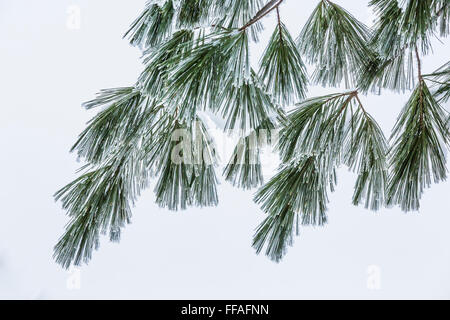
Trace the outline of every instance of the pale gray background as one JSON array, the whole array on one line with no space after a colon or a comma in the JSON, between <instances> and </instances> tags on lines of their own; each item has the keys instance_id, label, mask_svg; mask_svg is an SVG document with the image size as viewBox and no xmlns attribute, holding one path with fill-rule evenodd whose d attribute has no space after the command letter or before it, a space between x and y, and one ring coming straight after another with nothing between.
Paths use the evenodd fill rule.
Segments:
<instances>
[{"instance_id":1,"label":"pale gray background","mask_svg":"<svg viewBox=\"0 0 450 320\"><path fill-rule=\"evenodd\" d=\"M355 176L341 169L339 188L331 198L328 227L318 229L305 229L283 262L277 265L263 256L256 256L250 245L254 229L264 216L252 200L252 193L239 191L222 182L220 188L220 206L215 209L193 209L180 213L171 213L154 205L152 190L146 192L134 210L133 224L126 228L120 245L109 244L106 238L90 265L80 270L81 289L69 290L66 285L70 275L52 261L52 249L68 220L59 205L53 202L52 193L75 177L75 170L81 165L67 151L93 114L80 108L81 102L91 99L100 88L133 85L141 69L139 50L129 46L121 36L143 7L145 0L124 1L96 0L50 1L0 0L0 153L0 298L48 299L53 298L171 298L200 299L233 298L237 299L358 298L450 298L450 241L449 182L434 186L424 197L420 214L405 215L398 209L384 210L376 214L351 206L351 197ZM363 102L388 134L408 96L386 92L381 96L362 97ZM318 1L287 0L281 8L282 19L296 37ZM424 72L431 72L450 57L449 40L442 43L435 41L435 55L424 59ZM336 0L364 22L371 21L366 1ZM252 47L252 59L257 62L273 29L274 15L264 19L266 27L261 44ZM81 29L75 31L67 27L67 9L71 4L81 8ZM381 271L381 290L369 290L367 268L373 264ZM337 91L337 89L310 88L310 96Z\"/></svg>"}]
</instances>

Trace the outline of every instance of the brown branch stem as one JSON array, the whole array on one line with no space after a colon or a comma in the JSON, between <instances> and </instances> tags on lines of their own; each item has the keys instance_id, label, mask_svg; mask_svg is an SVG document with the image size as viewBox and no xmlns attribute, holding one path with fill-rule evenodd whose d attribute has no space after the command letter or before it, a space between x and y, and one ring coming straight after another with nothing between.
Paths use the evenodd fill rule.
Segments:
<instances>
[{"instance_id":1,"label":"brown branch stem","mask_svg":"<svg viewBox=\"0 0 450 320\"><path fill-rule=\"evenodd\" d=\"M420 56L418 49L417 45L416 47L415 45L415 52L417 60L418 68L418 73L419 81L422 82L423 80L422 70L422 66Z\"/></svg>"},{"instance_id":2,"label":"brown branch stem","mask_svg":"<svg viewBox=\"0 0 450 320\"><path fill-rule=\"evenodd\" d=\"M358 92L356 92L355 97L357 99L359 106L365 115L367 115L367 113L359 97Z\"/></svg>"},{"instance_id":3,"label":"brown branch stem","mask_svg":"<svg viewBox=\"0 0 450 320\"><path fill-rule=\"evenodd\" d=\"M419 119L422 132L423 132L424 128L424 100L423 93L424 79L422 73L422 68L420 56L417 46L416 45L415 50L418 67L418 72L420 91L419 95L420 113L420 119Z\"/></svg>"},{"instance_id":4,"label":"brown branch stem","mask_svg":"<svg viewBox=\"0 0 450 320\"><path fill-rule=\"evenodd\" d=\"M281 44L284 45L283 41L282 30L281 18L280 15L279 8L277 5L276 9L277 15L277 19L279 30L279 36Z\"/></svg>"},{"instance_id":5,"label":"brown branch stem","mask_svg":"<svg viewBox=\"0 0 450 320\"><path fill-rule=\"evenodd\" d=\"M241 31L246 30L246 29L254 24L263 18L275 9L277 9L279 5L284 1L282 0L271 0L248 22L242 27L238 30Z\"/></svg>"}]
</instances>

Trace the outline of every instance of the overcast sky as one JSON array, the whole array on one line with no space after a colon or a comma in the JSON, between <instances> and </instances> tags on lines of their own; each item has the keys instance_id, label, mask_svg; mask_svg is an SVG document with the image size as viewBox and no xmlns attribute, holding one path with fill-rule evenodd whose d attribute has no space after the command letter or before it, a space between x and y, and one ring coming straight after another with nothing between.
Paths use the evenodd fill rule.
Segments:
<instances>
[{"instance_id":1,"label":"overcast sky","mask_svg":"<svg viewBox=\"0 0 450 320\"><path fill-rule=\"evenodd\" d=\"M251 246L252 233L265 216L252 201L252 192L239 191L222 182L220 186L220 206L212 209L193 209L180 213L172 213L156 207L151 187L142 197L133 211L133 224L126 228L120 244L109 244L105 238L90 264L69 274L52 261L52 249L68 220L60 206L53 201L52 193L76 177L75 170L81 165L68 150L93 113L81 109L81 103L92 98L99 89L132 85L142 69L139 51L120 38L143 7L146 0L121 1L115 0L48 0L44 1L0 0L0 88L1 93L0 138L0 298L49 299L56 298L239 299L358 298L366 299L397 298L450 298L450 236L449 183L438 184L425 193L420 213L405 215L399 209L384 210L376 214L350 205L355 177L344 169L339 172L339 187L331 197L329 209L329 223L325 228L305 228L281 264L270 262L264 255L256 256ZM367 110L375 117L388 135L408 96L384 92L382 96L361 97ZM282 18L295 38L318 1L287 0L281 7ZM450 53L449 40L434 42L434 55L424 59L424 73L431 72L448 60ZM366 1L336 0L365 23L372 22ZM263 21L266 27L260 44L252 46L252 59L256 64L273 30L275 17L271 15ZM335 92L340 89L310 88L309 96ZM68 18L80 11L80 25Z\"/></svg>"}]
</instances>

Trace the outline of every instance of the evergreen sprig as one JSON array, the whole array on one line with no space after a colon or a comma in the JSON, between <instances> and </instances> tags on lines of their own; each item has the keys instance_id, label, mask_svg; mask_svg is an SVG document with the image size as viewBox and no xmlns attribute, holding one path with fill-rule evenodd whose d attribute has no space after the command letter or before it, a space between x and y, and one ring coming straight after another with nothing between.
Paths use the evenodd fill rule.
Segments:
<instances>
[{"instance_id":1,"label":"evergreen sprig","mask_svg":"<svg viewBox=\"0 0 450 320\"><path fill-rule=\"evenodd\" d=\"M369 28L359 21L342 7L328 0L321 0L304 27L297 41L298 47L300 51L306 58L308 62L316 65L316 69L312 77L315 83L325 86L338 86L343 80L346 87L353 87L357 82L360 69L364 67L369 60L373 53L367 45L371 35Z\"/></svg>"},{"instance_id":2,"label":"evergreen sprig","mask_svg":"<svg viewBox=\"0 0 450 320\"><path fill-rule=\"evenodd\" d=\"M264 86L253 70L250 79L244 81L241 85L236 85L230 78L219 97L217 104L220 108L221 113L226 122L224 130L237 130L244 132L260 127L270 117L279 113L279 107L272 102L272 97L265 91Z\"/></svg>"},{"instance_id":3,"label":"evergreen sprig","mask_svg":"<svg viewBox=\"0 0 450 320\"><path fill-rule=\"evenodd\" d=\"M435 0L408 0L404 9L403 18L401 21L401 29L404 39L404 43L413 44L416 46L420 46L423 54L427 54L431 47L430 39L433 34L435 26L434 9L434 4Z\"/></svg>"},{"instance_id":4,"label":"evergreen sprig","mask_svg":"<svg viewBox=\"0 0 450 320\"><path fill-rule=\"evenodd\" d=\"M144 103L145 99L135 87L124 87L104 90L99 93L97 98L84 104L85 108L90 109L94 108L105 107L88 124L87 128L82 132L77 141L70 151L76 151L80 158L84 158L91 163L100 163L124 141L130 141L142 127L142 123L146 119L142 116L146 114L152 107L150 103Z\"/></svg>"},{"instance_id":5,"label":"evergreen sprig","mask_svg":"<svg viewBox=\"0 0 450 320\"><path fill-rule=\"evenodd\" d=\"M434 13L438 21L439 28L440 34L443 37L447 37L450 33L450 2L447 0L435 0L433 1L434 7L433 5Z\"/></svg>"},{"instance_id":6,"label":"evergreen sprig","mask_svg":"<svg viewBox=\"0 0 450 320\"><path fill-rule=\"evenodd\" d=\"M449 144L449 133L446 124L447 114L435 100L424 80L422 79L401 113L393 131L391 139L393 144L390 156L391 170L388 192L388 205L400 205L404 211L414 211L420 209L420 200L425 189L433 182L437 183L445 180L447 176L446 159L444 152L445 145Z\"/></svg>"},{"instance_id":7,"label":"evergreen sprig","mask_svg":"<svg viewBox=\"0 0 450 320\"><path fill-rule=\"evenodd\" d=\"M296 109L288 114L287 125L283 127L280 133L279 149L283 162L293 161L299 156L320 154L326 151L335 160L337 164L341 163L341 148L347 131L348 121L348 116L352 100L355 96L357 92L349 92L341 94L336 94L308 99L303 102L298 104Z\"/></svg>"},{"instance_id":8,"label":"evergreen sprig","mask_svg":"<svg viewBox=\"0 0 450 320\"><path fill-rule=\"evenodd\" d=\"M388 56L378 55L374 56L365 67L361 70L361 74L359 80L359 88L365 91L371 90L375 91L384 88L400 92L404 92L413 88L415 84L414 55L413 49L407 46L404 46L392 51Z\"/></svg>"},{"instance_id":9,"label":"evergreen sprig","mask_svg":"<svg viewBox=\"0 0 450 320\"><path fill-rule=\"evenodd\" d=\"M377 16L370 45L376 54L371 59L363 68L359 80L359 87L364 90L383 88L404 92L413 89L416 85L415 80L414 57L416 48L421 48L422 54L428 54L431 50L431 39L439 30L442 36L448 35L448 1L432 0L410 0L400 2L396 0L373 0L369 3L374 9Z\"/></svg>"},{"instance_id":10,"label":"evergreen sprig","mask_svg":"<svg viewBox=\"0 0 450 320\"><path fill-rule=\"evenodd\" d=\"M253 241L253 246L259 254L266 245L266 254L273 260L279 262L285 254L288 246L292 245L294 234L299 234L299 224L316 226L324 225L327 221L326 215L328 199L328 184L331 180L326 169L322 167L323 159L319 156L306 156L297 161L281 168L278 174L259 190L255 197L255 201L260 204L263 211L267 213L267 217L257 229Z\"/></svg>"},{"instance_id":11,"label":"evergreen sprig","mask_svg":"<svg viewBox=\"0 0 450 320\"><path fill-rule=\"evenodd\" d=\"M206 37L197 43L188 56L181 55L175 57L168 62L174 66L169 75L169 79L170 85L167 89L167 94L166 98L169 104L181 119L191 121L195 118L197 110L215 110L217 107L217 98L219 95L220 86L232 79L234 85L241 86L246 80L250 78L250 67L248 47L248 39L246 31L231 32L225 31L218 31Z\"/></svg>"},{"instance_id":12,"label":"evergreen sprig","mask_svg":"<svg viewBox=\"0 0 450 320\"><path fill-rule=\"evenodd\" d=\"M379 210L385 203L388 178L387 152L388 148L383 132L375 121L364 108L356 91L309 99L299 104L295 110L288 114L286 125L281 129L279 147L283 162L278 174L267 184L259 190L255 199L268 215L255 234L254 245L258 253L267 245L267 256L278 262L285 253L288 245L292 244L296 221L299 217L303 225L323 225L326 221L326 209L328 201L328 192L333 191L337 182L336 170L341 164L345 164L358 174L353 201L354 205L364 204L372 210Z\"/></svg>"},{"instance_id":13,"label":"evergreen sprig","mask_svg":"<svg viewBox=\"0 0 450 320\"><path fill-rule=\"evenodd\" d=\"M109 234L110 240L117 243L120 239L121 229L130 222L131 216L130 204L134 202L141 190L147 186L149 174L147 169L134 148L126 148L117 153L102 165L92 169L60 190L55 195L55 199L60 201L71 219L66 227L66 231L54 248L54 256L57 262L67 269L72 264L78 265L83 262L88 263L91 259L93 250L98 249L101 234Z\"/></svg>"},{"instance_id":14,"label":"evergreen sprig","mask_svg":"<svg viewBox=\"0 0 450 320\"><path fill-rule=\"evenodd\" d=\"M154 47L154 46L159 44L170 36L172 32L173 21L175 14L174 0L168 0L161 6L153 1L148 1L143 12L132 24L129 30L125 33L124 38L128 38L132 45L144 48Z\"/></svg>"},{"instance_id":15,"label":"evergreen sprig","mask_svg":"<svg viewBox=\"0 0 450 320\"><path fill-rule=\"evenodd\" d=\"M381 129L375 120L365 110L357 96L357 111L352 116L351 123L348 127L349 132L346 135L346 140L344 146L344 163L358 174L353 199L354 206L364 203L366 209L377 211L386 204L386 193L388 181L388 167L387 163L388 147L387 141Z\"/></svg>"},{"instance_id":16,"label":"evergreen sprig","mask_svg":"<svg viewBox=\"0 0 450 320\"><path fill-rule=\"evenodd\" d=\"M364 90L383 88L402 92L412 89L414 85L414 68L413 51L409 43L405 43L402 28L403 11L398 1L382 0L373 0L369 3L374 9L377 18L375 22L373 34L369 44L375 53L361 71L359 82L359 87Z\"/></svg>"},{"instance_id":17,"label":"evergreen sprig","mask_svg":"<svg viewBox=\"0 0 450 320\"><path fill-rule=\"evenodd\" d=\"M218 204L217 187L217 179L215 171L215 166L217 166L217 159L214 144L205 126L198 117L195 122L192 122L189 126L174 120L173 129L168 131L169 134L165 135L166 140L161 148L159 141L157 147L162 149L157 152L163 155L157 167L157 171L160 172L158 181L155 189L156 201L160 206L176 211L180 209L184 210L189 206L195 205L199 207L215 206ZM176 141L178 137L180 141Z\"/></svg>"},{"instance_id":18,"label":"evergreen sprig","mask_svg":"<svg viewBox=\"0 0 450 320\"><path fill-rule=\"evenodd\" d=\"M277 102L282 105L289 105L294 102L303 100L306 94L307 80L306 70L301 57L296 47L295 43L286 27L279 19L277 26L261 59L259 75L266 85L267 91L271 93Z\"/></svg>"}]
</instances>

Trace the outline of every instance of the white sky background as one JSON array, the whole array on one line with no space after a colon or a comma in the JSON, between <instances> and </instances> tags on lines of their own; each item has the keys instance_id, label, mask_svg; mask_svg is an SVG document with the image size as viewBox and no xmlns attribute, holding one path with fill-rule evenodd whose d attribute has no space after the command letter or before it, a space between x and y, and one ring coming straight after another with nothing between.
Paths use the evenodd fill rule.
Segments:
<instances>
[{"instance_id":1,"label":"white sky background","mask_svg":"<svg viewBox=\"0 0 450 320\"><path fill-rule=\"evenodd\" d=\"M120 38L142 9L146 0L121 1L103 0L42 1L0 0L0 109L0 298L48 299L57 298L238 299L368 298L450 298L450 237L449 182L435 186L424 195L420 214L404 214L398 209L384 210L377 214L351 206L351 200L355 176L344 169L340 170L338 191L332 195L329 210L329 224L324 228L304 229L282 263L276 265L263 255L257 257L251 247L252 233L265 216L252 201L252 192L243 192L222 181L219 189L221 202L218 208L173 213L157 208L151 188L145 193L134 210L133 224L126 228L120 245L111 244L104 238L90 265L80 270L80 289L72 290L66 285L71 276L52 261L52 249L68 220L59 204L54 203L52 193L76 177L75 171L80 165L68 151L92 114L82 109L79 104L92 98L99 89L133 84L142 69L139 51ZM382 96L362 97L363 103L388 135L408 96L384 92ZM287 0L281 7L282 19L296 38L318 1ZM431 72L448 60L450 53L449 40L442 43L435 41L434 55L424 59L424 73ZM363 21L369 22L368 1L335 0ZM256 64L273 30L275 16L263 19L266 27L261 43L252 47L252 58ZM77 5L81 10L81 30L72 30L66 26L69 5ZM379 291L368 285L370 266L375 266L375 279L379 280ZM335 92L340 89L310 88L309 96Z\"/></svg>"}]
</instances>

